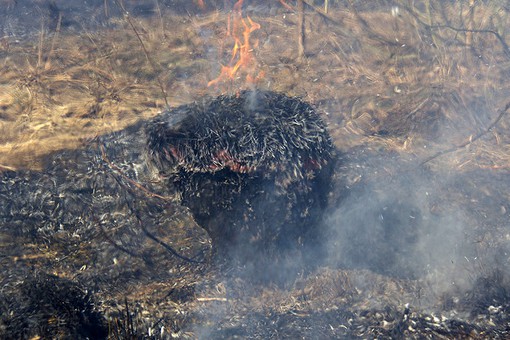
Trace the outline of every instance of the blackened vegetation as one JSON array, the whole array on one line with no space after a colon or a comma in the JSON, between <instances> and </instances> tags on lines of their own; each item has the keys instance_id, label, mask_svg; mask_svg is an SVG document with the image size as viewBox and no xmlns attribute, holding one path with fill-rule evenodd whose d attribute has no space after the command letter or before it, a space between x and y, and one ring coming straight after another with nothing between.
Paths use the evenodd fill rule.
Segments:
<instances>
[{"instance_id":1,"label":"blackened vegetation","mask_svg":"<svg viewBox=\"0 0 510 340\"><path fill-rule=\"evenodd\" d=\"M155 178L145 159L146 141L144 126L146 122L140 122L124 130L89 141L85 149L60 152L49 157L43 171L28 171L6 172L0 174L0 262L2 269L2 279L25 280L28 264L42 271L70 272L85 286L91 296L102 292L126 291L134 283L148 282L167 279L172 269L186 273L191 269L182 267L183 260L169 254L168 249L183 258L199 254L201 261L208 250L207 246L198 242L192 245L184 244L189 252L174 249L172 242L179 242L178 236L185 232L188 238L200 238L200 233L191 228L184 231L175 227L183 214L173 200L173 189ZM65 303L81 309L78 294L75 301L67 300L67 289L55 279L39 278L34 289L13 289L6 294L10 301L1 311L4 324L20 326L15 328L5 326L0 332L0 337L17 339L53 333L49 338L57 335L58 328L47 328L47 318L60 322L44 313L54 307L36 303L37 297L44 296L53 297L58 304L58 296L62 295ZM81 324L87 320L73 320L64 327L76 329L89 327ZM91 335L83 335L69 338L98 338ZM19 323L25 319L30 323L28 328ZM64 304L62 308L74 310Z\"/></svg>"},{"instance_id":2,"label":"blackened vegetation","mask_svg":"<svg viewBox=\"0 0 510 340\"><path fill-rule=\"evenodd\" d=\"M105 318L98 312L91 294L83 287L72 281L47 274L41 273L27 276L22 281L6 283L4 280L0 296L0 336L15 339L42 338L91 339L99 339L106 338L108 331Z\"/></svg>"},{"instance_id":3,"label":"blackened vegetation","mask_svg":"<svg viewBox=\"0 0 510 340\"><path fill-rule=\"evenodd\" d=\"M409 277L421 276L426 261L418 260L412 251L418 243L426 218L434 225L434 219L420 213L408 198L417 189L412 180L390 181L384 176L384 184L354 183L347 198L342 180L357 174L364 178L382 167L358 157L343 154L335 175L335 195L344 197L338 216L342 221L341 239L333 249L339 269L314 272L312 280L300 287L297 279L283 289L258 285L257 280L287 279L303 268L296 265L307 259L321 257L322 231L320 220L328 200L335 156L327 131L312 107L299 99L270 92L242 92L237 95L205 99L197 103L179 107L148 122L139 122L124 130L89 141L84 149L60 152L49 157L43 171L3 172L0 176L0 332L1 338L101 338L107 335L111 338L168 338L172 336L215 338L454 338L509 338L510 316L508 270L476 279L471 290L444 294L444 304L432 314L419 307L422 287L411 290ZM183 204L211 237L217 259L227 264L220 267L230 272L240 264L245 275L219 284L215 272L204 259L210 251L201 228L196 228L178 202ZM506 190L491 200L496 211L500 210ZM65 273L69 280L41 272ZM389 190L407 193L396 200ZM508 174L502 174L499 183L508 183ZM381 157L381 164L387 166L389 157ZM502 214L500 223L505 226L507 215ZM460 181L468 198L471 191ZM471 200L474 210L481 199ZM411 188L403 192L398 185Z\"/></svg>"},{"instance_id":4,"label":"blackened vegetation","mask_svg":"<svg viewBox=\"0 0 510 340\"><path fill-rule=\"evenodd\" d=\"M472 289L465 295L463 302L467 305L472 306L471 315L476 316L480 314L493 314L493 318L498 314L508 313L510 309L510 294L509 290L510 284L510 278L502 270L495 270L487 275L483 275L477 278Z\"/></svg>"},{"instance_id":5,"label":"blackened vegetation","mask_svg":"<svg viewBox=\"0 0 510 340\"><path fill-rule=\"evenodd\" d=\"M298 249L312 245L321 234L317 226L327 202L333 165L333 148L331 140L322 120L310 105L298 99L271 92L245 91L233 96L221 96L211 101L179 107L156 118L148 125L148 138L149 156L161 174L177 187L182 196L182 204L188 207L199 225L206 229L218 254L241 261L243 264L261 262L268 258L275 262L286 251Z\"/></svg>"},{"instance_id":6,"label":"blackened vegetation","mask_svg":"<svg viewBox=\"0 0 510 340\"><path fill-rule=\"evenodd\" d=\"M306 315L297 315L293 312L281 313L274 312L267 315L257 315L251 316L258 321L246 324L226 325L210 331L210 339L234 339L238 338L255 339L305 338L316 339L434 339L441 338L470 339L477 338L486 339L503 334L492 331L484 330L472 324L458 320L441 320L436 317L412 311L407 308L400 310L392 306L380 309L356 310L352 311L343 309L328 311L313 312Z\"/></svg>"},{"instance_id":7,"label":"blackened vegetation","mask_svg":"<svg viewBox=\"0 0 510 340\"><path fill-rule=\"evenodd\" d=\"M152 236L151 231L160 226L168 225L175 216L175 205L172 198L173 190L160 181L154 179L145 159L146 139L143 127L145 123L138 123L124 130L89 142L87 148L80 150L59 152L48 159L43 172L28 171L6 172L1 175L0 198L3 203L0 208L0 227L7 235L28 237L32 240L45 239L48 243L64 242L68 245L78 244L98 238L114 245L114 249L96 252L96 256L109 259L113 257L112 252L121 250L150 264L154 260L149 253L141 252L144 236Z\"/></svg>"},{"instance_id":8,"label":"blackened vegetation","mask_svg":"<svg viewBox=\"0 0 510 340\"><path fill-rule=\"evenodd\" d=\"M264 270L263 280L274 280L275 273L283 274L287 262L279 259L301 254L303 248L315 246L320 235L317 225L326 204L333 164L333 146L323 123L312 107L301 100L270 92L243 92L238 95L206 99L199 103L179 107L148 122L140 122L119 132L89 141L85 149L60 152L48 157L44 171L2 172L0 180L0 231L2 252L9 255L0 259L8 269L4 274L10 277L24 277L23 262L12 266L9 259L25 253L24 244L42 245L43 249L60 249L57 258L44 260L48 266L86 266L80 280L89 286L91 294L107 284L120 289L130 281L160 279L183 264L195 266L204 261L208 248L203 244L185 245L185 250L174 248L183 227L175 227L182 210L177 208L176 191L183 205L188 207L198 224L208 232L219 259L232 259L249 268L267 269L259 265L277 262L273 270ZM13 322L8 311L17 309L20 316L34 314L33 327L46 327L46 317L40 309L48 307L30 302L27 290L17 289L10 294L28 302L15 307L16 299L5 309L6 324ZM58 295L61 291L47 283L58 279L42 278L36 284L39 294ZM115 265L119 260L137 264L126 267ZM13 329L5 328L6 335L16 335ZM185 237L194 237L196 231L188 230ZM40 249L34 256L42 256Z\"/></svg>"}]
</instances>

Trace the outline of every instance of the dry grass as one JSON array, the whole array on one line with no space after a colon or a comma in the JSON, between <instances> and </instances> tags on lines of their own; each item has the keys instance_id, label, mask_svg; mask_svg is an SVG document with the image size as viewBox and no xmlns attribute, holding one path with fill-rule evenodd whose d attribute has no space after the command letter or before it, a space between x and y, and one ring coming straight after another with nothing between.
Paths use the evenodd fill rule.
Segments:
<instances>
[{"instance_id":1,"label":"dry grass","mask_svg":"<svg viewBox=\"0 0 510 340\"><path fill-rule=\"evenodd\" d=\"M307 56L304 61L297 60L296 35L297 14L289 12L272 16L251 17L263 27L255 32L257 68L266 75L257 86L306 97L328 113L331 132L340 147L345 148L365 143L380 142L387 147L424 156L435 150L461 143L484 128L504 104L504 94L508 89L505 81L510 65L510 59L494 31L503 33L508 16L494 5L477 5L473 23L466 24L471 10L461 4L442 7L437 3L435 8L410 9L402 5L399 16L392 16L390 11L359 12L343 11L333 5L328 14L336 23L329 22L316 13L308 13L305 27ZM112 130L120 129L138 119L148 117L165 108L165 94L171 106L187 102L202 95L234 91L247 86L242 78L208 89L207 82L219 75L219 65L228 63L231 43L226 35L226 14L216 12L199 18L185 18L165 14L163 26L146 19L131 18L139 36L126 21L119 22L116 29L70 35L65 32L41 32L35 43L12 44L4 37L4 57L1 61L0 124L0 164L4 167L38 167L40 157L54 150L80 146L80 140ZM496 131L498 142L484 146L483 158L493 158L484 163L502 166L509 162L500 148L503 133ZM442 11L447 12L433 23L430 18ZM478 32L467 32L450 28L464 29L469 25ZM497 129L506 128L505 118ZM143 40L147 54L137 39ZM423 151L422 144L428 144L428 150ZM485 138L479 144L487 143L490 139ZM373 135L384 136L374 140ZM147 55L153 60L147 63Z\"/></svg>"},{"instance_id":2,"label":"dry grass","mask_svg":"<svg viewBox=\"0 0 510 340\"><path fill-rule=\"evenodd\" d=\"M172 84L176 77L175 72L201 69L201 59L189 60L188 55L198 48L192 32L184 31L182 36L162 37L159 32L147 32L142 26L143 38L161 68L156 70L145 62L145 57L131 31L127 28L97 33L86 32L79 36L60 34L47 37L42 33L36 46L26 43L9 47L0 70L1 78L0 106L2 110L0 116L0 144L0 164L9 167L39 167L39 157L62 148L72 148L80 145L80 141L108 131L121 129L139 119L152 116L165 107L165 100L154 78L159 75L167 84ZM174 105L187 101L176 95L170 95L169 101Z\"/></svg>"}]
</instances>

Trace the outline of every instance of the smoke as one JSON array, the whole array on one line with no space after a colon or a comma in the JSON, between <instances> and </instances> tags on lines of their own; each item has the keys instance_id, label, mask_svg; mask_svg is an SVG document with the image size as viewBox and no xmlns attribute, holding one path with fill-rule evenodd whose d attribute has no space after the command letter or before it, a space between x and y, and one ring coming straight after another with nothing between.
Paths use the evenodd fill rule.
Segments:
<instances>
[{"instance_id":1,"label":"smoke","mask_svg":"<svg viewBox=\"0 0 510 340\"><path fill-rule=\"evenodd\" d=\"M445 190L455 182L455 175L445 174L438 175L427 170L413 167L411 162L380 152L376 154L363 151L348 155L347 165L342 168L343 185L350 189L335 188L343 192L341 199L325 218L325 227L329 235L326 246L328 254L326 262L330 266L343 269L368 269L374 272L392 277L425 281L431 286L435 294L440 295L452 289L466 288L469 281L470 272L466 268L466 259L476 258L476 250L472 238L474 226L469 223L467 214L463 207L450 201L444 196ZM348 182L347 178L362 178L354 186Z\"/></svg>"}]
</instances>

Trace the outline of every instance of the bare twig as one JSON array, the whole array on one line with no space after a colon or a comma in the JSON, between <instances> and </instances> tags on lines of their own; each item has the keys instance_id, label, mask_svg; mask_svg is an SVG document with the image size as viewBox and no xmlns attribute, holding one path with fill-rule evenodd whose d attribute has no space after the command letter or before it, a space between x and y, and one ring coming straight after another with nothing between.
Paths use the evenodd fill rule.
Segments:
<instances>
[{"instance_id":1,"label":"bare twig","mask_svg":"<svg viewBox=\"0 0 510 340\"><path fill-rule=\"evenodd\" d=\"M394 46L398 46L402 45L399 42L388 40L372 29L365 19L364 20L356 9L352 1L353 0L347 0L348 5L349 9L358 21L363 27L365 31L370 38L384 42L386 44Z\"/></svg>"},{"instance_id":2,"label":"bare twig","mask_svg":"<svg viewBox=\"0 0 510 340\"><path fill-rule=\"evenodd\" d=\"M95 217L94 219L95 221L100 230L101 233L108 243L109 243L115 248L133 257L142 259L144 262L149 263L144 257L129 250L116 242L110 237L105 229Z\"/></svg>"},{"instance_id":3,"label":"bare twig","mask_svg":"<svg viewBox=\"0 0 510 340\"><path fill-rule=\"evenodd\" d=\"M202 263L202 261L198 261L185 256L180 254L174 249L170 246L158 238L148 230L147 229L141 219L137 214L134 215L136 215L141 229L147 237L164 248L172 254L178 258L187 262L194 263Z\"/></svg>"},{"instance_id":4,"label":"bare twig","mask_svg":"<svg viewBox=\"0 0 510 340\"><path fill-rule=\"evenodd\" d=\"M51 67L51 59L53 55L55 47L56 42L59 36L60 31L61 27L62 18L62 14L63 13L59 12L59 15L56 28L55 33L52 40L50 50L46 59L46 62L44 68L45 70L49 70Z\"/></svg>"},{"instance_id":5,"label":"bare twig","mask_svg":"<svg viewBox=\"0 0 510 340\"><path fill-rule=\"evenodd\" d=\"M102 159L107 163L110 168L116 172L125 180L142 191L145 195L149 197L153 197L168 201L173 201L175 200L171 197L167 196L162 196L158 194L152 192L141 184L133 180L124 174L122 170L108 159L104 145L101 145L100 147L102 155Z\"/></svg>"},{"instance_id":6,"label":"bare twig","mask_svg":"<svg viewBox=\"0 0 510 340\"><path fill-rule=\"evenodd\" d=\"M487 33L495 35L496 37L500 42L503 47L504 52L506 56L510 58L510 49L508 45L503 38L498 32L492 30L486 29L468 29L458 28L448 25L434 25L428 27L432 29L441 28L446 28L459 32L485 33Z\"/></svg>"},{"instance_id":7,"label":"bare twig","mask_svg":"<svg viewBox=\"0 0 510 340\"><path fill-rule=\"evenodd\" d=\"M144 52L147 61L153 70L156 74L156 79L163 96L166 106L169 107L168 99L167 93L160 77L158 73L159 71L155 63L150 56L150 54L145 45L139 33L131 19L129 12L125 8L121 1L115 0L116 5L117 4L124 14L124 16L129 25L132 29L136 36Z\"/></svg>"},{"instance_id":8,"label":"bare twig","mask_svg":"<svg viewBox=\"0 0 510 340\"><path fill-rule=\"evenodd\" d=\"M173 199L167 196L162 196L152 192L139 183L131 179L124 174L122 170L110 161L107 156L105 149L103 145L100 146L102 155L102 159L107 163L109 168L113 170L120 175L123 179L142 191L145 195L149 197L153 197L168 201ZM139 224L140 228L147 237L153 241L160 245L167 250L172 254L182 260L193 263L201 263L201 261L194 260L178 253L177 251L150 232L145 226L142 219L134 209L131 209L137 220ZM124 251L130 252L123 249L120 249Z\"/></svg>"},{"instance_id":9,"label":"bare twig","mask_svg":"<svg viewBox=\"0 0 510 340\"><path fill-rule=\"evenodd\" d=\"M135 335L133 324L133 322L130 311L129 310L129 306L128 301L126 296L125 298L126 318L125 323L126 321L125 329L127 333L126 335L134 337Z\"/></svg>"},{"instance_id":10,"label":"bare twig","mask_svg":"<svg viewBox=\"0 0 510 340\"><path fill-rule=\"evenodd\" d=\"M425 164L439 157L444 155L455 151L465 147L473 143L482 137L486 134L492 131L497 125L510 108L510 101L505 106L499 113L496 119L484 130L476 135L465 142L447 149L440 151L433 155L427 158L420 163L420 166Z\"/></svg>"},{"instance_id":11,"label":"bare twig","mask_svg":"<svg viewBox=\"0 0 510 340\"><path fill-rule=\"evenodd\" d=\"M38 54L38 58L36 68L38 71L42 64L43 47L44 41L44 23L41 19L41 30L39 36Z\"/></svg>"},{"instance_id":12,"label":"bare twig","mask_svg":"<svg viewBox=\"0 0 510 340\"><path fill-rule=\"evenodd\" d=\"M338 21L330 15L325 6L325 10L323 10L320 8L314 5L312 1L310 0L303 0L304 4L305 3L310 7L317 13L322 17L327 20L331 22L336 24L340 24L340 22Z\"/></svg>"},{"instance_id":13,"label":"bare twig","mask_svg":"<svg viewBox=\"0 0 510 340\"><path fill-rule=\"evenodd\" d=\"M328 21L329 21L338 25L342 24L334 18L328 13L327 8L326 6L324 10L314 5L313 1L309 0L301 0L306 4L322 17ZM284 1L286 0L279 0L282 5L287 9L292 11L296 10L291 6Z\"/></svg>"},{"instance_id":14,"label":"bare twig","mask_svg":"<svg viewBox=\"0 0 510 340\"><path fill-rule=\"evenodd\" d=\"M433 18L434 20L432 13L430 0L427 0L425 4L425 6L428 22L428 28L432 27L433 23ZM431 39L434 45L438 47L438 43L437 43L435 34L433 32L429 32L431 33Z\"/></svg>"},{"instance_id":15,"label":"bare twig","mask_svg":"<svg viewBox=\"0 0 510 340\"><path fill-rule=\"evenodd\" d=\"M487 29L472 29L460 28L452 26L447 24L439 25L430 25L422 21L419 17L414 11L414 10L406 6L402 7L407 10L415 19L418 23L429 29L437 29L446 28L457 32L472 33L484 33L493 34L498 40L502 46L505 54L510 59L510 49L504 38L497 32L493 30Z\"/></svg>"},{"instance_id":16,"label":"bare twig","mask_svg":"<svg viewBox=\"0 0 510 340\"><path fill-rule=\"evenodd\" d=\"M221 297L200 297L196 299L196 300L200 302L208 302L213 301L226 302L228 301L227 298Z\"/></svg>"}]
</instances>

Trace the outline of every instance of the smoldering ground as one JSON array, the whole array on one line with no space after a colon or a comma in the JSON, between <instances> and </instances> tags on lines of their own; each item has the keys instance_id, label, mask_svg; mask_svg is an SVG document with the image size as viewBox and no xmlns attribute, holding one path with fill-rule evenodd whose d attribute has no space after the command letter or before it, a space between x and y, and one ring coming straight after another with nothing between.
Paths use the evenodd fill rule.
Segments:
<instances>
[{"instance_id":1,"label":"smoldering ground","mask_svg":"<svg viewBox=\"0 0 510 340\"><path fill-rule=\"evenodd\" d=\"M342 169L340 185L344 185L343 191L345 195L326 217L324 223L330 236L327 244L328 254L326 263L342 268L359 269L368 269L380 274L409 279L418 279L431 276L440 281L462 286L468 277L459 267L466 258L474 258L476 253L473 236L474 226L468 224L468 217L464 207L453 204L445 204L440 210L435 206L442 203L442 196L453 181L452 174L435 174L424 168L416 167L416 161L403 160L396 154L372 153L368 150L358 150L350 153L347 165Z\"/></svg>"},{"instance_id":2,"label":"smoldering ground","mask_svg":"<svg viewBox=\"0 0 510 340\"><path fill-rule=\"evenodd\" d=\"M162 321L181 337L188 333L204 338L304 336L346 337L428 335L503 334L509 305L508 282L507 190L504 184L510 180L508 172L476 170L457 172L434 169L419 165L416 158L407 159L397 153L365 147L352 149L339 155L324 221L316 223L323 236L316 247L280 254L279 263L264 262L264 252L242 253L243 257L252 256L251 262L240 267L208 265L202 272L195 263L183 263L149 240L140 225L170 244L179 244L188 256L194 256L203 245L198 240L196 227L180 225L175 219L179 214L169 202L140 190L132 180L141 181L161 197L171 195L172 189L163 182L154 180L142 154L146 148L142 122L122 131L99 139L99 147L55 154L44 172L4 173L1 193L10 206L4 205L2 234L6 251L17 254L16 240L53 249L65 248L63 259L40 256L43 265L60 269L75 268L81 281L92 287L115 324L117 334L154 334L156 328L162 338L169 335L160 330ZM131 286L136 300L143 289L153 289L156 301L124 305L104 298L120 294ZM19 273L23 263L4 257L2 262L12 276L30 282L34 280ZM16 288L5 291L12 303L1 308L4 326L9 323L16 295L24 292ZM273 204L261 201L257 208L272 216ZM125 317L136 319L137 326L119 326ZM47 225L32 222L22 216L42 219ZM44 205L53 200L60 201L56 208ZM248 249L241 244L233 248L240 253ZM237 169L237 165L230 160L223 165ZM275 273L279 275L280 285L271 280ZM28 211L22 197L35 209ZM85 260L91 268L79 269ZM36 284L36 289L48 289L46 285ZM437 323L431 313L441 315ZM307 204L300 202L297 207L305 209ZM35 195L17 194L22 193L32 190Z\"/></svg>"},{"instance_id":3,"label":"smoldering ground","mask_svg":"<svg viewBox=\"0 0 510 340\"><path fill-rule=\"evenodd\" d=\"M417 166L417 159L405 159L397 154L363 148L345 154L337 168L334 191L339 197L332 197L331 210L326 213L323 225L326 241L320 251L308 253L315 260L304 266L301 258L293 257L288 268L302 268L301 275L289 271L287 287L277 288L271 284L257 285L247 276L216 277L228 301L202 306L195 311L197 316L205 316L214 321L214 327L200 322L192 328L194 333L204 338L233 338L237 336L261 337L308 336L313 338L323 336L400 338L426 336L468 337L483 338L505 334L504 322L510 302L508 291L509 277L509 258L506 214L500 208L507 203L505 185L510 178L506 172L489 173L482 171L451 172ZM197 296L216 295L211 287L202 285L197 288ZM483 222L484 216L494 216L489 226ZM251 278L267 274L252 272ZM495 322L489 327L485 322Z\"/></svg>"},{"instance_id":4,"label":"smoldering ground","mask_svg":"<svg viewBox=\"0 0 510 340\"><path fill-rule=\"evenodd\" d=\"M353 281L365 296L368 306L389 306L386 297L444 317L470 322L482 318L499 320L509 301L508 288L509 271L507 193L508 171L493 169L465 169L450 164L458 164L464 150L455 149L456 155L442 154L446 159L430 163L412 155L369 146L349 150L344 156L344 161L337 173L337 186L345 195L326 217L325 224L330 228L328 266L357 271L365 269L399 281L413 282L417 291L401 300L391 293L375 294L373 275L354 275ZM466 131L466 126L436 132L436 137L442 141L441 150L448 149ZM475 113L486 122L488 109L481 104ZM483 127L469 125L471 130L483 130ZM485 337L477 331L469 336Z\"/></svg>"},{"instance_id":5,"label":"smoldering ground","mask_svg":"<svg viewBox=\"0 0 510 340\"><path fill-rule=\"evenodd\" d=\"M368 145L339 153L329 207L320 228L326 241L307 254L307 265L299 255L286 258L288 268L301 268L301 273L287 272L287 292L279 291L281 295L299 300L304 295L311 299L305 302L325 309L319 315L309 314L306 320L283 313L245 315L243 321L232 321L233 312L221 307L215 316L217 331L203 325L193 328L194 332L204 337L233 337L241 335L273 336L285 334L323 334L362 337L370 334L384 337L449 336L492 337L507 334L501 321L506 320L510 299L508 288L509 280L508 192L507 188L510 178L506 170L468 169L446 166L441 162L424 162L420 157ZM268 272L251 272L251 276L240 279L221 279L227 292L243 291L244 297L232 295L231 299L261 300L269 306L284 309L288 302L281 296L269 293L262 287L249 284ZM463 128L457 131L447 130L450 135L441 137L441 132L434 132L446 145L464 132ZM333 320L338 323L326 332L320 325ZM276 326L278 322L295 326L295 332ZM335 317L329 314L332 309L338 311ZM368 324L378 319L381 325ZM265 294L275 299L269 303ZM445 158L458 156L443 154ZM492 327L484 322L495 322Z\"/></svg>"},{"instance_id":6,"label":"smoldering ground","mask_svg":"<svg viewBox=\"0 0 510 340\"><path fill-rule=\"evenodd\" d=\"M361 147L338 153L334 171L333 182L315 187L318 198L329 197L327 212L317 206L313 216L299 229L302 234L292 234L293 221L305 221L311 200L295 198L310 195L306 177L289 170L294 166L308 167L307 156L323 157L319 143L310 156L289 146L288 154L301 162L293 162L291 156L272 159L304 186L291 187L281 172L266 171L271 180L261 179L252 165L258 163L256 143L250 144L255 149L236 149L221 132L242 133L237 124L223 120L227 117L244 117L244 124L255 122L274 131L272 110L264 120L258 116L268 108L302 108L303 112L283 112L293 120L300 115L307 116L320 133L288 131L287 146L314 137L323 142L329 158L331 148L322 125L309 105L299 100L270 92L258 93L259 108L248 91L235 96L223 96L177 108L185 120L166 114L93 141L89 149L55 153L43 172L8 172L3 174L0 193L5 203L1 210L3 243L12 247L20 238L34 244L45 243L53 249L64 247L68 255L47 265L62 268L84 266L80 253L87 253L94 263L78 277L102 297L101 289L114 286L117 292L133 283L167 282L171 287L158 298L157 306L173 305L177 312L165 317L172 321L177 335L187 331L202 338L294 336L321 333L325 336L404 336L413 322L420 327L417 334L442 334L457 335L472 331L502 333L499 325L492 329L476 321L482 316L496 317L504 325L508 305L508 246L506 205L509 197L504 184L509 182L509 174L504 171L451 171L430 168L415 157L406 158L393 151ZM184 226L174 219L180 215L176 205L163 198L173 196L173 182L185 195L194 195L190 212L199 216L205 209L222 217L218 220L207 215L199 218L224 248L229 246L228 256L235 260L222 263L204 260L210 250L198 241L197 226ZM143 314L144 304L132 307L126 302L125 315L136 313L138 326L118 326L124 316L114 302L103 301L111 313L117 334L152 334L160 322ZM38 306L29 299L18 309L15 294L25 294L24 286L16 283L6 294L10 302L2 307L3 325L11 323L11 312L17 317ZM149 239L150 234L179 246L189 258L199 253L200 263L183 262ZM19 267L15 260L9 271L18 281L35 282L34 291L42 295L52 279L42 276L42 285ZM439 313L454 324L436 322L434 333L430 329L428 313ZM300 246L308 228L321 235L308 248ZM71 325L81 322L72 314L56 314ZM222 221L233 221L238 225L247 224L228 233ZM160 173L157 177L145 154L149 149ZM32 319L45 322L56 313L42 314L37 312ZM237 192L225 191L227 177L232 179ZM246 233L247 238L224 238L232 233ZM54 293L61 294L65 303L70 286ZM231 195L242 194L250 203ZM209 128L216 127L218 134L211 133ZM274 138L265 132L260 138ZM219 191L208 192L214 184ZM187 281L198 273L204 276ZM494 217L484 224L484 216ZM225 147L232 155L225 158ZM223 172L212 171L223 166ZM295 246L286 246L290 239ZM265 224L258 223L261 215ZM244 216L251 213L251 221Z\"/></svg>"}]
</instances>

